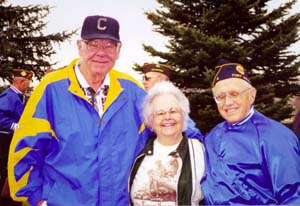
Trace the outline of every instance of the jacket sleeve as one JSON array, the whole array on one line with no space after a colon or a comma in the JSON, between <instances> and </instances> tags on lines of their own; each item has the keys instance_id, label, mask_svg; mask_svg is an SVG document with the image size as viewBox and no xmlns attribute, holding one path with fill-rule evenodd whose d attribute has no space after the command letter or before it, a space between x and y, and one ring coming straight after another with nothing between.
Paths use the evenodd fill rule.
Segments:
<instances>
[{"instance_id":1,"label":"jacket sleeve","mask_svg":"<svg viewBox=\"0 0 300 206\"><path fill-rule=\"evenodd\" d=\"M135 102L136 114L136 121L141 125L139 131L139 144L135 153L135 156L137 156L140 152L146 143L148 139L152 134L152 133L145 125L141 114L142 110L142 103L146 95L146 94L145 90L140 87L136 86L139 87L135 90L136 92L136 98Z\"/></svg>"},{"instance_id":2,"label":"jacket sleeve","mask_svg":"<svg viewBox=\"0 0 300 206\"><path fill-rule=\"evenodd\" d=\"M269 134L259 134L262 136L267 137L270 139L261 141L261 151L263 151L263 162L264 160L263 168L266 171L268 171L273 190L273 193L277 201L277 204L289 204L294 205L292 204L300 205L300 152L299 143L294 133L284 126L280 125L281 126L276 125L271 128L266 132Z\"/></svg>"},{"instance_id":3,"label":"jacket sleeve","mask_svg":"<svg viewBox=\"0 0 300 206\"><path fill-rule=\"evenodd\" d=\"M11 195L14 200L19 201L23 201L28 200L32 206L42 199L43 168L44 158L51 149L51 140L55 138L55 133L51 130L51 126L46 113L47 102L46 100L43 86L38 86L30 98L21 117L19 124L20 124L20 128L15 131L10 147L8 167L8 177Z\"/></svg>"},{"instance_id":4,"label":"jacket sleeve","mask_svg":"<svg viewBox=\"0 0 300 206\"><path fill-rule=\"evenodd\" d=\"M7 131L12 130L13 132L13 124L17 124L19 120L20 115L19 117L17 114L21 115L22 111L18 111L21 110L17 107L15 106L19 103L15 102L18 101L10 95L6 93L6 94L1 95L0 100L0 121L1 129L3 129Z\"/></svg>"},{"instance_id":5,"label":"jacket sleeve","mask_svg":"<svg viewBox=\"0 0 300 206\"><path fill-rule=\"evenodd\" d=\"M202 142L203 142L203 138L204 138L202 134L198 128L196 126L195 122L189 117L188 116L187 125L187 129L184 131L187 137L188 136L190 138L198 139L199 140Z\"/></svg>"}]
</instances>

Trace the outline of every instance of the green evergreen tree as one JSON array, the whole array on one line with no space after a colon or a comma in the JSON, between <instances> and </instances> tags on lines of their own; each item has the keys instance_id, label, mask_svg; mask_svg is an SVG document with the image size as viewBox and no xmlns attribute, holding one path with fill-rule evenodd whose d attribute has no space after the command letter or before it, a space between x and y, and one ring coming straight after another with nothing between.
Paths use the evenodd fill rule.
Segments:
<instances>
[{"instance_id":1,"label":"green evergreen tree","mask_svg":"<svg viewBox=\"0 0 300 206\"><path fill-rule=\"evenodd\" d=\"M267 0L157 0L161 7L154 12L145 12L147 18L153 23L154 31L159 33L168 38L167 52L159 51L149 45L144 45L144 50L153 56L160 57L162 62L172 65L177 71L173 81L187 93L191 103L191 116L201 130L205 133L222 120L218 113L217 108L213 100L210 87L213 73L218 60L222 58L241 63L249 72L252 83L258 90L258 95L256 99L255 108L271 118L281 121L291 116L292 108L288 101L289 96L300 90L300 86L297 80L300 73L299 68L300 62L299 55L288 50L291 45L299 41L300 14L287 15L297 0L291 0L268 12ZM141 70L138 66L135 70Z\"/></svg>"},{"instance_id":2,"label":"green evergreen tree","mask_svg":"<svg viewBox=\"0 0 300 206\"><path fill-rule=\"evenodd\" d=\"M10 80L11 76L11 70L17 68L24 68L33 71L38 79L41 78L46 70L51 68L55 63L49 62L49 57L55 53L53 46L56 42L58 44L70 38L75 32L75 31L68 32L64 31L60 33L45 35L42 30L46 27L46 23L42 20L49 14L51 8L48 6L35 5L23 6L17 6L7 5L7 0L0 0L0 78L3 80Z\"/></svg>"}]
</instances>

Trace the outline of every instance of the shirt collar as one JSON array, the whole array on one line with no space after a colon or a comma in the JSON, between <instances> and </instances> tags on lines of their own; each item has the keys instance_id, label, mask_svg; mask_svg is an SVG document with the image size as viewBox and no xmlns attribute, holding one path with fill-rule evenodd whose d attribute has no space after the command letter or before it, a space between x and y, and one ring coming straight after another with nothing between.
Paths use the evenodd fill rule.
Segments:
<instances>
[{"instance_id":1,"label":"shirt collar","mask_svg":"<svg viewBox=\"0 0 300 206\"><path fill-rule=\"evenodd\" d=\"M187 151L188 140L185 134L183 132L183 137L181 141L174 152L171 152L170 155L174 155L174 153L178 153L181 158L183 159ZM140 154L149 155L153 155L154 146L154 142L156 139L156 135L150 137L149 138L144 148Z\"/></svg>"},{"instance_id":2,"label":"shirt collar","mask_svg":"<svg viewBox=\"0 0 300 206\"><path fill-rule=\"evenodd\" d=\"M15 92L19 94L22 94L23 96L23 93L15 87L12 85L11 84L11 89Z\"/></svg>"},{"instance_id":3,"label":"shirt collar","mask_svg":"<svg viewBox=\"0 0 300 206\"><path fill-rule=\"evenodd\" d=\"M75 65L74 69L75 71L76 76L81 87L85 89L91 86L87 83L87 82L83 75L82 74L79 69L80 61L78 61ZM110 80L109 75L106 75L102 85L101 86L98 90L98 91L102 89L105 85L109 86L110 84Z\"/></svg>"}]
</instances>

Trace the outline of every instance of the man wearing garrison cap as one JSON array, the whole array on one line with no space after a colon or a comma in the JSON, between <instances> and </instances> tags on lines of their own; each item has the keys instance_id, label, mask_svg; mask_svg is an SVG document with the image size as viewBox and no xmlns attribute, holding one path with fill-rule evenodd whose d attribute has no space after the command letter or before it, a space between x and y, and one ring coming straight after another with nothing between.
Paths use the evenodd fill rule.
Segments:
<instances>
[{"instance_id":1,"label":"man wearing garrison cap","mask_svg":"<svg viewBox=\"0 0 300 206\"><path fill-rule=\"evenodd\" d=\"M173 70L174 69L170 66L165 64L153 63L144 63L143 67L142 65L142 70L144 75L143 80L142 82L146 91L147 91L155 84L162 81L169 81L171 77Z\"/></svg>"},{"instance_id":2,"label":"man wearing garrison cap","mask_svg":"<svg viewBox=\"0 0 300 206\"><path fill-rule=\"evenodd\" d=\"M206 174L201 183L205 199L205 204L220 205L228 205L232 204L253 205L277 204L300 205L300 152L299 143L294 133L282 124L267 117L255 110L253 106L256 94L256 89L251 85L245 69L241 64L222 60L216 68L212 86L213 95L220 114L225 120L210 131L205 138L206 158Z\"/></svg>"},{"instance_id":3,"label":"man wearing garrison cap","mask_svg":"<svg viewBox=\"0 0 300 206\"><path fill-rule=\"evenodd\" d=\"M19 127L18 122L24 109L25 103L25 96L24 94L28 89L30 85L30 81L33 75L33 72L27 70L21 69L14 69L12 72L12 82L9 88L8 88L0 94L0 168L1 172L0 179L0 192L4 185L7 175L7 164L9 147L14 131ZM9 204L8 201L10 201L8 196L4 203L4 198L1 198L0 205L4 205Z\"/></svg>"},{"instance_id":4,"label":"man wearing garrison cap","mask_svg":"<svg viewBox=\"0 0 300 206\"><path fill-rule=\"evenodd\" d=\"M148 92L156 83L164 81L170 81L173 72L174 72L172 67L166 64L156 63L144 63L143 67L142 65L142 70L144 75L143 80L142 82L146 91ZM203 136L201 132L196 126L195 122L189 117L187 122L188 124L187 130L185 132L186 135L191 137L196 138L202 141L203 140Z\"/></svg>"}]
</instances>

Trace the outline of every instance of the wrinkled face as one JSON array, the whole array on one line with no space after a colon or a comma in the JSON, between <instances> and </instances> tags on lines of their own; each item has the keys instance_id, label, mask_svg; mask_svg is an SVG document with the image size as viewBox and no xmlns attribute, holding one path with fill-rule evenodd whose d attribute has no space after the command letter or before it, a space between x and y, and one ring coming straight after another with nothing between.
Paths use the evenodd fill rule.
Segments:
<instances>
[{"instance_id":1,"label":"wrinkled face","mask_svg":"<svg viewBox=\"0 0 300 206\"><path fill-rule=\"evenodd\" d=\"M184 117L178 101L173 95L167 94L169 95L161 95L154 98L151 104L153 115L151 123L152 128L157 135L157 138L176 138L180 136L181 136L183 128Z\"/></svg>"},{"instance_id":2,"label":"wrinkled face","mask_svg":"<svg viewBox=\"0 0 300 206\"><path fill-rule=\"evenodd\" d=\"M213 89L214 96L217 103L218 110L221 116L228 122L232 124L240 121L247 115L250 110L251 106L255 100L256 92L255 88L252 87L243 80L235 78L230 78L218 82Z\"/></svg>"},{"instance_id":3,"label":"wrinkled face","mask_svg":"<svg viewBox=\"0 0 300 206\"><path fill-rule=\"evenodd\" d=\"M167 81L168 79L165 75L157 72L146 72L148 73L144 74L143 80L142 82L146 91L148 92L156 83L163 81Z\"/></svg>"},{"instance_id":4,"label":"wrinkled face","mask_svg":"<svg viewBox=\"0 0 300 206\"><path fill-rule=\"evenodd\" d=\"M19 78L15 84L14 86L23 93L24 93L29 89L31 80L24 78Z\"/></svg>"},{"instance_id":5,"label":"wrinkled face","mask_svg":"<svg viewBox=\"0 0 300 206\"><path fill-rule=\"evenodd\" d=\"M77 43L79 54L81 56L83 65L88 68L90 73L96 75L104 75L108 73L114 66L116 61L119 57L120 50L121 46L121 44L109 39L96 39L92 40L78 40Z\"/></svg>"}]
</instances>

